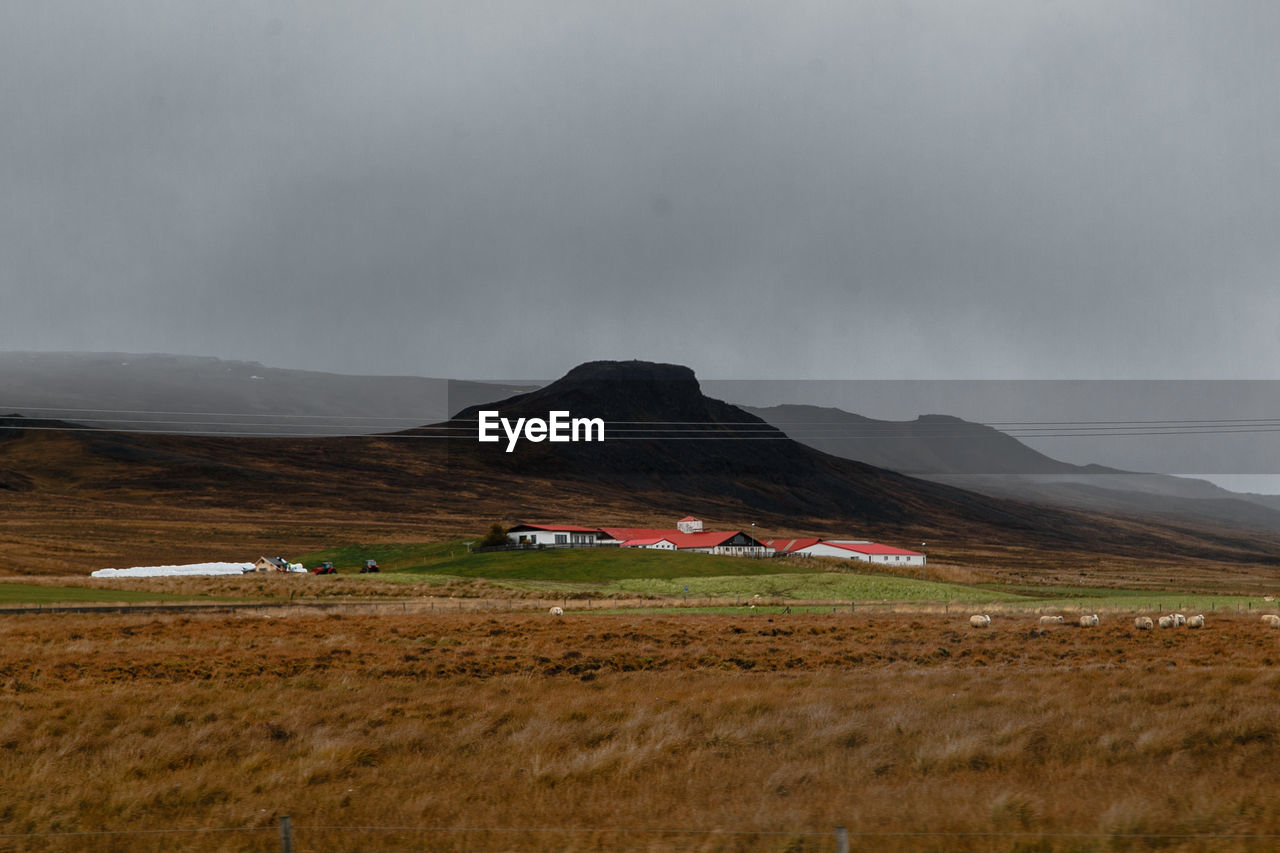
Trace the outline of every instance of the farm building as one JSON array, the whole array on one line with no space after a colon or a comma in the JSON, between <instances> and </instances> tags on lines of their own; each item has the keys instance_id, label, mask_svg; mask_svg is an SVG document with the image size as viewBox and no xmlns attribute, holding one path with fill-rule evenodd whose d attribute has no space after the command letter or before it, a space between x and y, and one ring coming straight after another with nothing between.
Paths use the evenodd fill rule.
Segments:
<instances>
[{"instance_id":1,"label":"farm building","mask_svg":"<svg viewBox=\"0 0 1280 853\"><path fill-rule=\"evenodd\" d=\"M663 537L651 537L645 538L633 539L621 542L619 547L627 547L666 550L676 550L677 546L667 538Z\"/></svg>"},{"instance_id":2,"label":"farm building","mask_svg":"<svg viewBox=\"0 0 1280 853\"><path fill-rule=\"evenodd\" d=\"M718 531L683 534L674 540L677 549L700 553L753 557L765 557L772 556L772 551L749 535L740 531Z\"/></svg>"},{"instance_id":3,"label":"farm building","mask_svg":"<svg viewBox=\"0 0 1280 853\"><path fill-rule=\"evenodd\" d=\"M529 547L590 547L594 546L655 549L751 557L765 557L793 555L827 557L910 566L925 565L926 554L864 540L827 540L817 537L758 540L741 530L705 531L701 521L691 516L678 520L675 529L615 527L592 528L573 525L551 525L519 524L509 529L507 536L510 544Z\"/></svg>"},{"instance_id":4,"label":"farm building","mask_svg":"<svg viewBox=\"0 0 1280 853\"><path fill-rule=\"evenodd\" d=\"M608 538L601 540L601 544L616 544L626 548L639 541L664 540L672 544L674 550L737 556L762 557L772 556L772 551L760 542L742 531L701 531L701 522L687 517L678 522L678 529L630 528L604 527L599 530Z\"/></svg>"},{"instance_id":5,"label":"farm building","mask_svg":"<svg viewBox=\"0 0 1280 853\"><path fill-rule=\"evenodd\" d=\"M600 531L596 529L570 525L541 525L521 524L510 528L506 533L511 544L536 546L557 545L593 545L603 538Z\"/></svg>"},{"instance_id":6,"label":"farm building","mask_svg":"<svg viewBox=\"0 0 1280 853\"><path fill-rule=\"evenodd\" d=\"M282 557L271 557L261 556L254 564L254 570L258 572L289 572L289 562Z\"/></svg>"},{"instance_id":7,"label":"farm building","mask_svg":"<svg viewBox=\"0 0 1280 853\"><path fill-rule=\"evenodd\" d=\"M819 537L810 537L808 538L776 539L769 539L764 541L764 544L775 551L776 555L782 556L794 553L799 550L816 544L822 541Z\"/></svg>"},{"instance_id":8,"label":"farm building","mask_svg":"<svg viewBox=\"0 0 1280 853\"><path fill-rule=\"evenodd\" d=\"M797 555L851 559L874 563L885 563L901 565L921 566L925 564L926 554L868 541L822 540L790 552Z\"/></svg>"}]
</instances>

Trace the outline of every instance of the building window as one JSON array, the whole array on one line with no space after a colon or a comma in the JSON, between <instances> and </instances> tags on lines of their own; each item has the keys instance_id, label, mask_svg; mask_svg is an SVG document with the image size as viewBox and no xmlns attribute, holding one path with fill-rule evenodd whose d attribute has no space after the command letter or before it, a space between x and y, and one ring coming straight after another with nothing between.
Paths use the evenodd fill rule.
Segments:
<instances>
[{"instance_id":1,"label":"building window","mask_svg":"<svg viewBox=\"0 0 1280 853\"><path fill-rule=\"evenodd\" d=\"M567 535L563 534L555 534L555 544L567 544L568 539Z\"/></svg>"}]
</instances>

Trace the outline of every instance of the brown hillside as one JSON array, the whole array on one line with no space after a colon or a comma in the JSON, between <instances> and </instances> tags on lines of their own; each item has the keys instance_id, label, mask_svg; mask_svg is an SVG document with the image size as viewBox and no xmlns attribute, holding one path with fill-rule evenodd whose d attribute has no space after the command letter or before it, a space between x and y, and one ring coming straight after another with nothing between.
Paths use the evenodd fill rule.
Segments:
<instances>
[{"instance_id":1,"label":"brown hillside","mask_svg":"<svg viewBox=\"0 0 1280 853\"><path fill-rule=\"evenodd\" d=\"M1134 517L1105 516L988 497L841 459L799 445L750 414L701 394L691 370L671 365L602 362L584 365L544 389L495 404L506 416L542 416L555 409L607 420L604 444L521 444L513 454L474 441L474 409L460 413L451 439L430 427L393 435L332 438L205 437L108 432L49 421L0 420L0 487L7 522L0 540L0 570L23 572L83 571L107 565L255 558L259 552L296 553L341 542L416 541L476 533L494 519L567 520L583 523L666 523L689 512L724 526L748 526L773 534L812 532L900 541L942 540L953 553L993 546L1077 555L1100 554L1274 564L1280 541L1273 534L1152 522Z\"/></svg>"}]
</instances>

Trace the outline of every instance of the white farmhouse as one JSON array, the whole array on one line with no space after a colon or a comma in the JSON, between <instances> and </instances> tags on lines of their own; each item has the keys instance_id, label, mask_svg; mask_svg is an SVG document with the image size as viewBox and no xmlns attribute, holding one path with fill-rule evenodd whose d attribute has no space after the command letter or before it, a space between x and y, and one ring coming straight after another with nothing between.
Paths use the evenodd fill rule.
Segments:
<instances>
[{"instance_id":1,"label":"white farmhouse","mask_svg":"<svg viewBox=\"0 0 1280 853\"><path fill-rule=\"evenodd\" d=\"M605 538L598 529L569 525L543 525L521 524L511 528L506 532L510 544L532 546L563 545L593 545L599 540Z\"/></svg>"}]
</instances>

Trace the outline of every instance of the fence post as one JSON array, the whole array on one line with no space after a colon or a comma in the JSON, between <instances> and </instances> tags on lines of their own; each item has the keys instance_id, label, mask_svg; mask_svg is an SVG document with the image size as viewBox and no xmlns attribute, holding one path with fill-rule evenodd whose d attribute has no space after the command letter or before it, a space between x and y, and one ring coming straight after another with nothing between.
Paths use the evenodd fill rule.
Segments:
<instances>
[{"instance_id":1,"label":"fence post","mask_svg":"<svg viewBox=\"0 0 1280 853\"><path fill-rule=\"evenodd\" d=\"M291 820L289 816L281 816L279 824L282 853L293 853L292 834Z\"/></svg>"},{"instance_id":2,"label":"fence post","mask_svg":"<svg viewBox=\"0 0 1280 853\"><path fill-rule=\"evenodd\" d=\"M836 849L837 853L849 853L848 836L846 826L835 826L835 835Z\"/></svg>"}]
</instances>

